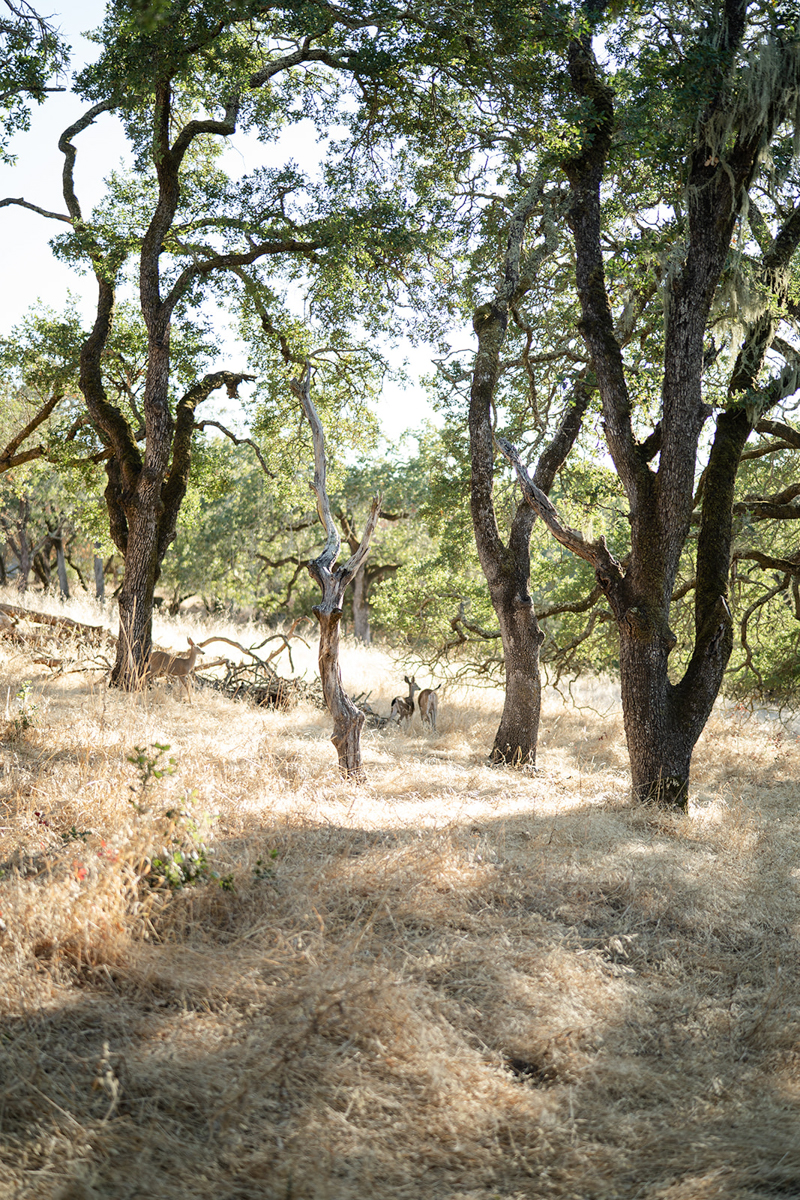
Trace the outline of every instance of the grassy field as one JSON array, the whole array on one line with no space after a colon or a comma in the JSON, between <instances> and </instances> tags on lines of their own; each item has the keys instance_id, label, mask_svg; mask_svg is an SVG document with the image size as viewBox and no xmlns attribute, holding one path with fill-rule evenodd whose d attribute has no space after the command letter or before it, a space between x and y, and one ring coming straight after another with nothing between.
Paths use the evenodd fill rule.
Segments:
<instances>
[{"instance_id":1,"label":"grassy field","mask_svg":"<svg viewBox=\"0 0 800 1200\"><path fill-rule=\"evenodd\" d=\"M327 713L306 706L277 714L197 691L192 706L160 686L137 698L110 692L99 672L53 674L24 646L0 641L3 776L0 785L0 1198L78 1200L108 1197L177 1200L518 1200L522 1198L688 1200L800 1197L800 777L797 736L739 709L713 718L696 752L691 813L682 817L631 805L620 716L608 689L583 687L581 709L546 696L536 775L485 766L502 702L497 692L443 693L438 732L365 730L365 785L339 779ZM386 713L404 675L380 652L343 645L344 685ZM176 649L225 629L161 623L156 636ZM147 779L148 763L171 760L175 771ZM313 649L296 657L298 669L313 669Z\"/></svg>"}]
</instances>

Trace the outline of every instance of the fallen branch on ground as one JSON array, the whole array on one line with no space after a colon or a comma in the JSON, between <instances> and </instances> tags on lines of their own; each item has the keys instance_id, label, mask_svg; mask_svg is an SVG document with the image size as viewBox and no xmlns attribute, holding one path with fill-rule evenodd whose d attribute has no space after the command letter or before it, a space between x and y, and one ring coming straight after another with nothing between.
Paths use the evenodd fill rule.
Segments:
<instances>
[{"instance_id":1,"label":"fallen branch on ground","mask_svg":"<svg viewBox=\"0 0 800 1200\"><path fill-rule=\"evenodd\" d=\"M37 624L43 624L80 631L88 636L96 637L103 635L116 642L117 638L102 626L94 626L79 622L65 616L57 616L4 603L0 603L0 613L28 620Z\"/></svg>"}]
</instances>

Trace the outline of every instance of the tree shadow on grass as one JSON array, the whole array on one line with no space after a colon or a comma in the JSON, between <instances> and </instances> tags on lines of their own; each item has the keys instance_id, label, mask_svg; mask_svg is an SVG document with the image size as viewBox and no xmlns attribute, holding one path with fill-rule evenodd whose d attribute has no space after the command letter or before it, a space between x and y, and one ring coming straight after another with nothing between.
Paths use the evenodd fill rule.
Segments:
<instances>
[{"instance_id":1,"label":"tree shadow on grass","mask_svg":"<svg viewBox=\"0 0 800 1200\"><path fill-rule=\"evenodd\" d=\"M0 1047L4 1159L14 1185L44 1199L72 1180L70 1196L237 1198L496 1197L649 1197L653 1200L794 1195L800 1188L796 900L785 863L743 817L700 823L650 810L584 806L452 824L444 829L355 828L326 822L253 822L248 839L218 840L215 867L231 877L232 892L211 881L171 894L151 911L151 940L105 954L103 942L77 950L54 938L31 944L21 975L52 980L49 998L4 1019Z\"/></svg>"}]
</instances>

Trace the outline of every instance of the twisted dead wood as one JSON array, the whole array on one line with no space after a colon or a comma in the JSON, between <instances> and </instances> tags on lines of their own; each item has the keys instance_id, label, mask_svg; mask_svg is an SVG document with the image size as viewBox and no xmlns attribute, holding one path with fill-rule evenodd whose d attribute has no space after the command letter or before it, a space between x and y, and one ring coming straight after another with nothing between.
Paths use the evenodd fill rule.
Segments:
<instances>
[{"instance_id":1,"label":"twisted dead wood","mask_svg":"<svg viewBox=\"0 0 800 1200\"><path fill-rule=\"evenodd\" d=\"M334 523L326 490L326 462L324 436L321 422L311 399L311 368L306 366L302 378L289 381L291 388L300 401L312 431L315 464L314 481L310 485L316 497L319 518L327 533L327 540L322 553L308 564L309 573L322 589L322 600L313 610L320 625L319 666L325 702L335 721L332 739L338 754L340 771L344 777L360 781L365 778L361 763L360 737L365 717L343 690L339 665L339 625L342 617L344 592L363 564L367 556L370 540L380 515L380 496L374 497L361 541L355 552L341 567L334 566L341 547L340 537Z\"/></svg>"}]
</instances>

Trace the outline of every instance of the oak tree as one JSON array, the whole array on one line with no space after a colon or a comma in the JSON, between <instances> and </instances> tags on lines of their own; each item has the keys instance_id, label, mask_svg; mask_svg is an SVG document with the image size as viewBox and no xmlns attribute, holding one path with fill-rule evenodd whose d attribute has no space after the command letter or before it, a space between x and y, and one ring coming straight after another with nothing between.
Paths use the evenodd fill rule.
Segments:
<instances>
[{"instance_id":1,"label":"oak tree","mask_svg":"<svg viewBox=\"0 0 800 1200\"><path fill-rule=\"evenodd\" d=\"M357 309L362 279L400 274L416 241L409 218L409 173L398 203L371 146L318 177L290 162L280 169L260 168L235 180L217 162L220 143L238 130L249 130L267 142L276 142L284 126L307 116L326 128L334 118L344 122L353 106L372 109L372 82L390 67L370 14L313 4L278 9L248 0L234 5L209 0L201 7L179 0L142 23L140 5L114 0L96 37L103 49L97 62L79 73L76 87L91 106L62 135L64 213L47 212L25 200L15 200L70 228L57 245L64 259L90 267L97 284L95 323L81 350L80 386L90 419L105 450L106 501L112 538L126 565L119 597L120 640L111 682L126 688L135 685L149 653L154 589L188 485L198 406L220 387L234 395L247 372L227 369L210 370L179 393L172 383L171 336L175 318L195 313L213 289L227 302L229 282L247 272L245 291L261 268L261 291L275 298L293 287L308 287L307 298L322 311ZM112 332L116 300L128 264L134 264L140 313L147 337L147 367L138 420L109 397L103 356ZM112 112L120 118L136 168L109 177L107 198L92 215L83 212L74 177L78 138L90 126ZM388 82L396 92L396 71Z\"/></svg>"},{"instance_id":2,"label":"oak tree","mask_svg":"<svg viewBox=\"0 0 800 1200\"><path fill-rule=\"evenodd\" d=\"M581 309L580 327L601 401L606 444L628 500L631 546L624 557L564 526L508 442L499 443L522 481L526 499L564 545L591 563L619 630L622 701L634 790L638 799L685 807L692 752L718 694L733 645L733 620L729 600L734 487L744 446L765 415L797 390L798 369L792 331L800 222L796 137L800 116L800 40L789 10L740 0L729 0L711 13L655 7L646 14L630 13L604 24L602 7L587 7L582 30L568 45L563 71L574 98L580 144L562 163L569 187L567 217L575 252L574 283ZM608 287L609 265L627 228L626 253L641 267L654 263L661 287L645 309L644 333L657 321L661 361L650 360L643 372L649 388L656 364L659 395L642 389L638 377L644 346L625 346L614 324L620 300ZM695 565L693 646L677 679L669 667L677 639L669 623L676 579L695 510L698 523ZM732 312L729 296L738 289L751 297L746 311ZM606 36L604 61L598 61L594 40L602 28ZM618 196L629 211L620 221Z\"/></svg>"}]
</instances>

